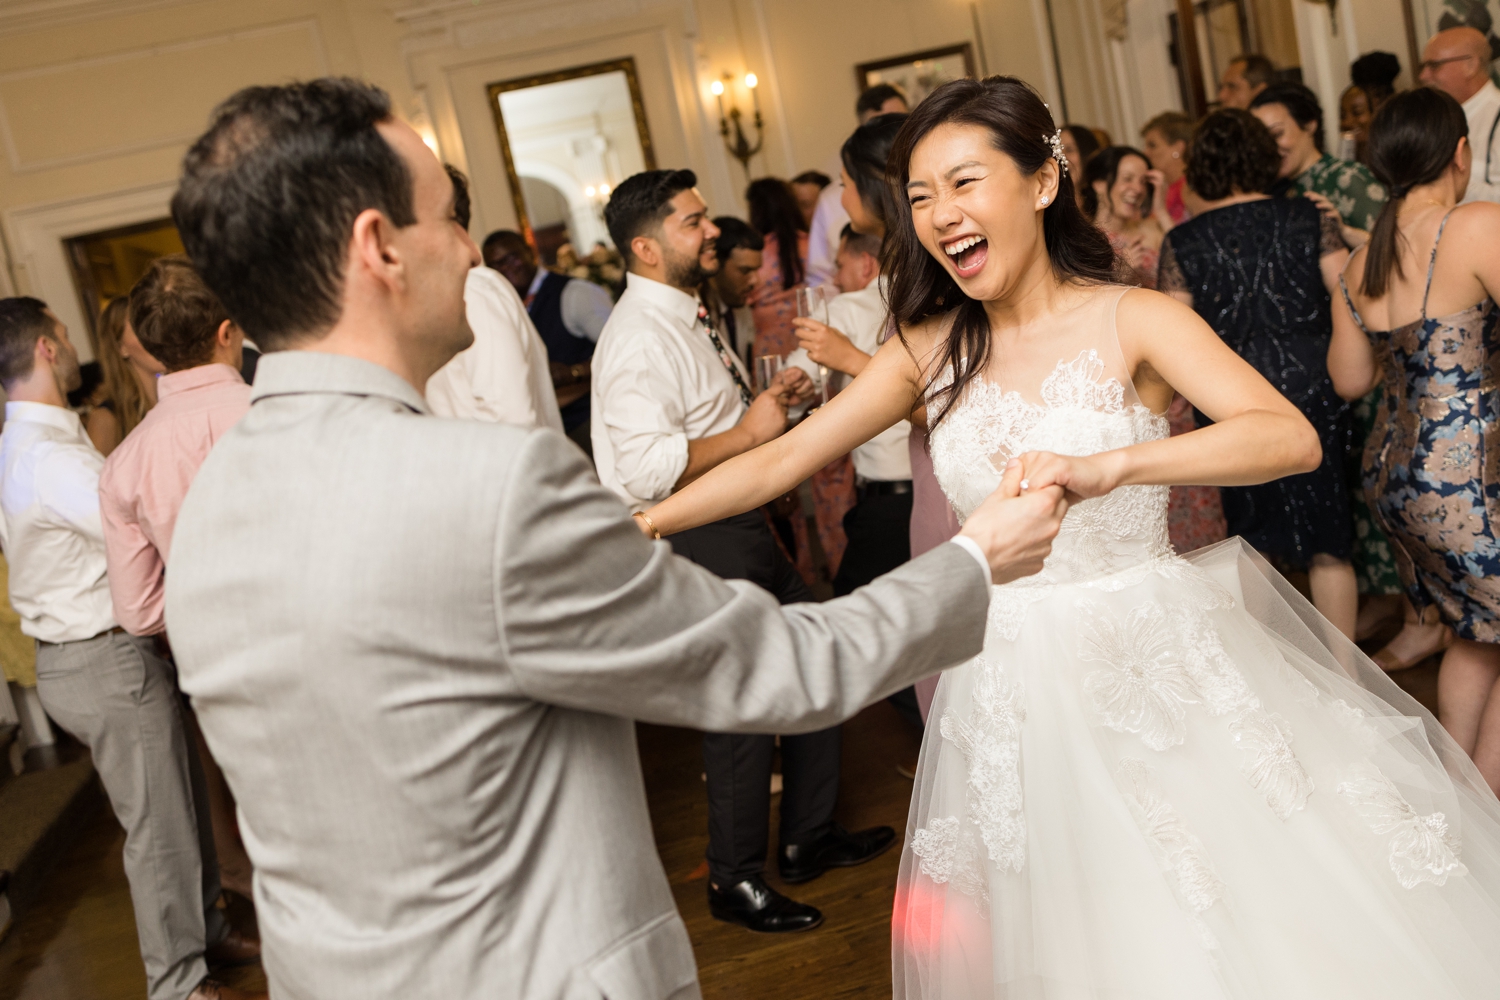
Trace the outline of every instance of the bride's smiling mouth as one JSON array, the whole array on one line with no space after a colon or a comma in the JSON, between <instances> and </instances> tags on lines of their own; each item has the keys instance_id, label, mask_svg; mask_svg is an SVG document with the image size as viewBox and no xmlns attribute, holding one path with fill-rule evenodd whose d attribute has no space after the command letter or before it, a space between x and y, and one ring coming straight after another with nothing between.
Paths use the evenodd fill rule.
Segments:
<instances>
[{"instance_id":1,"label":"bride's smiling mouth","mask_svg":"<svg viewBox=\"0 0 1500 1000\"><path fill-rule=\"evenodd\" d=\"M941 248L953 264L959 277L964 278L973 276L979 272L987 261L988 243L985 237L975 234L967 234L942 241Z\"/></svg>"}]
</instances>

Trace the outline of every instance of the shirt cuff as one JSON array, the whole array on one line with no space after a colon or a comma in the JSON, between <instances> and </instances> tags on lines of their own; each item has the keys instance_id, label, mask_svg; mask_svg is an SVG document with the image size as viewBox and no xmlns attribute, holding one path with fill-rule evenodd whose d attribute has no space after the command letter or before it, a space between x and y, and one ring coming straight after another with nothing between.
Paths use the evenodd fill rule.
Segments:
<instances>
[{"instance_id":1,"label":"shirt cuff","mask_svg":"<svg viewBox=\"0 0 1500 1000\"><path fill-rule=\"evenodd\" d=\"M964 549L978 562L984 574L986 581L992 581L993 577L991 568L987 557L977 542L967 536L955 535L950 541Z\"/></svg>"}]
</instances>

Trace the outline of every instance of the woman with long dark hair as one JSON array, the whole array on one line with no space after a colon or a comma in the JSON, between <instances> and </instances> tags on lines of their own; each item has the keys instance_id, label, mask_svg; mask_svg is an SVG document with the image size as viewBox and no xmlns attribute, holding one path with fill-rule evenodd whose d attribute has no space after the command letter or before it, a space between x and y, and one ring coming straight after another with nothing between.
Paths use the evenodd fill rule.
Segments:
<instances>
[{"instance_id":1,"label":"woman with long dark hair","mask_svg":"<svg viewBox=\"0 0 1500 1000\"><path fill-rule=\"evenodd\" d=\"M1345 398L1360 398L1383 377L1385 391L1364 454L1364 486L1376 515L1393 546L1405 592L1421 625L1449 641L1439 676L1438 699L1442 723L1472 757L1492 787L1500 788L1500 495L1495 376L1500 363L1500 256L1495 239L1500 230L1500 206L1480 201L1458 207L1467 186L1472 162L1466 117L1457 102L1440 90L1424 88L1394 96L1375 117L1370 134L1370 164L1392 195L1366 246L1354 254L1347 269L1328 359L1335 385Z\"/></svg>"},{"instance_id":2,"label":"woman with long dark hair","mask_svg":"<svg viewBox=\"0 0 1500 1000\"><path fill-rule=\"evenodd\" d=\"M1204 210L1169 234L1163 250L1159 288L1192 306L1226 343L1282 392L1318 430L1324 456L1317 470L1263 484L1231 486L1220 491L1229 535L1238 535L1287 571L1307 572L1314 606L1353 639L1359 599L1352 559L1354 536L1346 461L1352 430L1346 406L1333 390L1325 362L1331 332L1330 301L1347 254L1336 225L1306 199L1272 198L1266 193L1275 181L1275 141L1264 126L1249 112L1230 109L1212 113L1195 132L1187 177Z\"/></svg>"},{"instance_id":3,"label":"woman with long dark hair","mask_svg":"<svg viewBox=\"0 0 1500 1000\"><path fill-rule=\"evenodd\" d=\"M1075 204L1051 115L1022 81L1004 77L944 84L911 113L890 155L890 175L907 202L888 249L892 309L899 332L832 402L777 441L728 461L647 513L667 533L762 504L825 460L862 442L925 403L937 476L961 516L997 492L1038 491L1073 502L1042 573L993 588L984 652L942 676L926 732L892 921L896 998L1126 997L1159 999L1490 997L1500 965L1500 803L1442 728L1238 540L1181 559L1166 541L1166 486L1178 482L1241 485L1317 468L1319 439L1305 418L1188 308L1158 293L1111 284L1115 255ZM1175 386L1216 423L1171 439L1162 418Z\"/></svg>"},{"instance_id":4,"label":"woman with long dark hair","mask_svg":"<svg viewBox=\"0 0 1500 1000\"><path fill-rule=\"evenodd\" d=\"M755 354L788 356L800 347L795 328L797 290L804 287L809 234L789 183L776 178L764 178L751 182L746 192L751 226L761 234L765 242L757 285L748 300L755 326ZM830 581L837 574L847 542L843 526L844 516L856 503L855 476L848 454L835 457L810 476L817 533ZM816 572L805 517L790 518L797 547L792 560L808 584L815 582Z\"/></svg>"},{"instance_id":5,"label":"woman with long dark hair","mask_svg":"<svg viewBox=\"0 0 1500 1000\"><path fill-rule=\"evenodd\" d=\"M1111 244L1128 267L1127 283L1149 288L1156 288L1159 256L1163 238L1173 224L1165 210L1163 176L1152 168L1145 154L1130 146L1111 146L1099 151L1086 162L1082 179L1083 210L1109 238Z\"/></svg>"}]
</instances>

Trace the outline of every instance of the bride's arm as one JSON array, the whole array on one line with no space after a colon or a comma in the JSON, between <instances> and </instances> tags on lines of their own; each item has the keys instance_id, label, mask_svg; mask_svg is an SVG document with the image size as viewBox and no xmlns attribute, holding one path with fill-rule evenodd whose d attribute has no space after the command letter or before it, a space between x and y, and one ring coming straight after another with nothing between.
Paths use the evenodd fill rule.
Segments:
<instances>
[{"instance_id":1,"label":"bride's arm","mask_svg":"<svg viewBox=\"0 0 1500 1000\"><path fill-rule=\"evenodd\" d=\"M1252 485L1318 468L1322 458L1317 433L1298 409L1237 354L1192 310L1165 295L1139 289L1126 294L1119 306L1116 325L1127 366L1159 382L1140 386L1161 398L1156 410L1164 409L1173 387L1216 423L1186 434L1081 458L1067 458L1046 453L1031 453L1023 457L1028 489L1053 484L1063 485L1074 498L1099 496L1121 485Z\"/></svg>"},{"instance_id":2,"label":"bride's arm","mask_svg":"<svg viewBox=\"0 0 1500 1000\"><path fill-rule=\"evenodd\" d=\"M645 513L664 536L750 510L783 495L834 459L845 454L906 417L920 399L921 374L907 347L894 337L879 349L849 386L785 435L723 463ZM923 338L913 337L914 349Z\"/></svg>"}]
</instances>

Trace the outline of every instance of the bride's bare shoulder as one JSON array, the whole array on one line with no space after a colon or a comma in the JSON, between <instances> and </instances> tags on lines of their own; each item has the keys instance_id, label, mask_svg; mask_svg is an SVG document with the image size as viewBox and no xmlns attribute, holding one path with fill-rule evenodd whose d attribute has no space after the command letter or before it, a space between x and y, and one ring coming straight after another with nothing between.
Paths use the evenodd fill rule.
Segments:
<instances>
[{"instance_id":1,"label":"bride's bare shoulder","mask_svg":"<svg viewBox=\"0 0 1500 1000\"><path fill-rule=\"evenodd\" d=\"M900 337L907 351L921 372L926 373L934 362L940 357L952 326L955 309L944 313L932 315L914 323L900 327Z\"/></svg>"}]
</instances>

